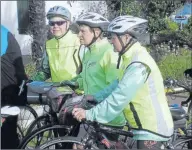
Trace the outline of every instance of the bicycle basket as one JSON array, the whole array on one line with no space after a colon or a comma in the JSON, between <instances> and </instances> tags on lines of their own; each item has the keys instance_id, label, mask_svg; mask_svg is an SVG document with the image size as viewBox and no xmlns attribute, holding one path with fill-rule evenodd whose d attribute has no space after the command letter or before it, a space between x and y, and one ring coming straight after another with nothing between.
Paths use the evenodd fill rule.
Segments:
<instances>
[{"instance_id":1,"label":"bicycle basket","mask_svg":"<svg viewBox=\"0 0 192 150\"><path fill-rule=\"evenodd\" d=\"M74 125L77 124L78 121L77 120L73 118L72 113L73 108L77 107L80 108L86 109L86 110L91 108L95 105L90 104L87 100L84 99L84 95L80 95L82 96L77 96L69 99L65 101L65 102L61 109L60 108L59 116L59 120L60 124L70 125Z\"/></svg>"},{"instance_id":2,"label":"bicycle basket","mask_svg":"<svg viewBox=\"0 0 192 150\"><path fill-rule=\"evenodd\" d=\"M65 91L67 90L63 87L53 87L47 94L48 101L48 105L51 107L54 112L59 113L60 110L62 106L65 102L68 99L72 97L73 92L71 91Z\"/></svg>"}]
</instances>

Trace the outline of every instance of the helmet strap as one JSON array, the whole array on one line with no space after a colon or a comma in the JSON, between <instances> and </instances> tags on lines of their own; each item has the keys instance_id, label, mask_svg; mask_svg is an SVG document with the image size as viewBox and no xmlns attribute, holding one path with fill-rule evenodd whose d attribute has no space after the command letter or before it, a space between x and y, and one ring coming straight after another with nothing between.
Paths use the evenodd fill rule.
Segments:
<instances>
[{"instance_id":1,"label":"helmet strap","mask_svg":"<svg viewBox=\"0 0 192 150\"><path fill-rule=\"evenodd\" d=\"M119 69L121 60L121 56L135 43L138 41L136 40L135 39L131 37L131 38L128 43L124 46L124 44L121 38L120 37L119 35L118 38L121 44L122 48L122 49L119 54L117 65L117 69Z\"/></svg>"},{"instance_id":2,"label":"helmet strap","mask_svg":"<svg viewBox=\"0 0 192 150\"><path fill-rule=\"evenodd\" d=\"M92 28L93 34L94 32L94 37L93 37L91 42L89 42L91 43L86 46L89 47L95 42L96 42L97 39L101 36L102 32L100 33L98 37L95 36L95 32Z\"/></svg>"}]
</instances>

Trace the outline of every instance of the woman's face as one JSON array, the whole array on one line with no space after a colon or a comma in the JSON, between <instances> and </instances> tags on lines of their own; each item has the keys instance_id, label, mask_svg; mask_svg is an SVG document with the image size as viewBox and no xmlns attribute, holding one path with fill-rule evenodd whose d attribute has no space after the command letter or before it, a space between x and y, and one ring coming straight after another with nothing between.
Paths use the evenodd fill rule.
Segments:
<instances>
[{"instance_id":1,"label":"woman's face","mask_svg":"<svg viewBox=\"0 0 192 150\"><path fill-rule=\"evenodd\" d=\"M50 19L49 22L50 30L52 34L56 37L60 37L64 35L67 31L69 27L69 21L66 20L60 17L54 17Z\"/></svg>"},{"instance_id":2,"label":"woman's face","mask_svg":"<svg viewBox=\"0 0 192 150\"><path fill-rule=\"evenodd\" d=\"M91 43L93 38L94 38L94 33L89 26L83 25L81 25L80 28L78 36L79 36L80 42L81 44L86 46L90 44Z\"/></svg>"}]
</instances>

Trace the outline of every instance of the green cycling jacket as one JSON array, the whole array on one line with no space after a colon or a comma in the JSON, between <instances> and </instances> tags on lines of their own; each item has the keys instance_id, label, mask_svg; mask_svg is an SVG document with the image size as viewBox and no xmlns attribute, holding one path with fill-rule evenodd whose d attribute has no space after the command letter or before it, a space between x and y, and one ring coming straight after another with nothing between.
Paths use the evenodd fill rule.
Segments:
<instances>
[{"instance_id":1,"label":"green cycling jacket","mask_svg":"<svg viewBox=\"0 0 192 150\"><path fill-rule=\"evenodd\" d=\"M79 83L79 88L84 90L84 94L87 95L94 95L94 94L110 85L115 80L117 80L119 73L118 69L116 69L118 54L113 51L113 47L112 46L108 41L107 39L102 39L102 40L91 45L89 49L84 56L82 63L83 68L81 73L79 75L75 80ZM125 119L123 113L120 114L120 115L110 122L108 123L109 125L118 126L123 126L125 123Z\"/></svg>"}]
</instances>

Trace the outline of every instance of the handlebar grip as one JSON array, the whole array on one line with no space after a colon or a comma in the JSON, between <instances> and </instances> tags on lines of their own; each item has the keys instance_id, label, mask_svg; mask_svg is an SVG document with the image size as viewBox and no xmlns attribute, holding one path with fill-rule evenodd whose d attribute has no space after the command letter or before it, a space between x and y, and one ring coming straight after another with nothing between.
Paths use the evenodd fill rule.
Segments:
<instances>
[{"instance_id":1,"label":"handlebar grip","mask_svg":"<svg viewBox=\"0 0 192 150\"><path fill-rule=\"evenodd\" d=\"M115 134L125 135L123 136L133 137L133 133L129 131L125 131L118 129L117 129L113 131L117 133Z\"/></svg>"}]
</instances>

